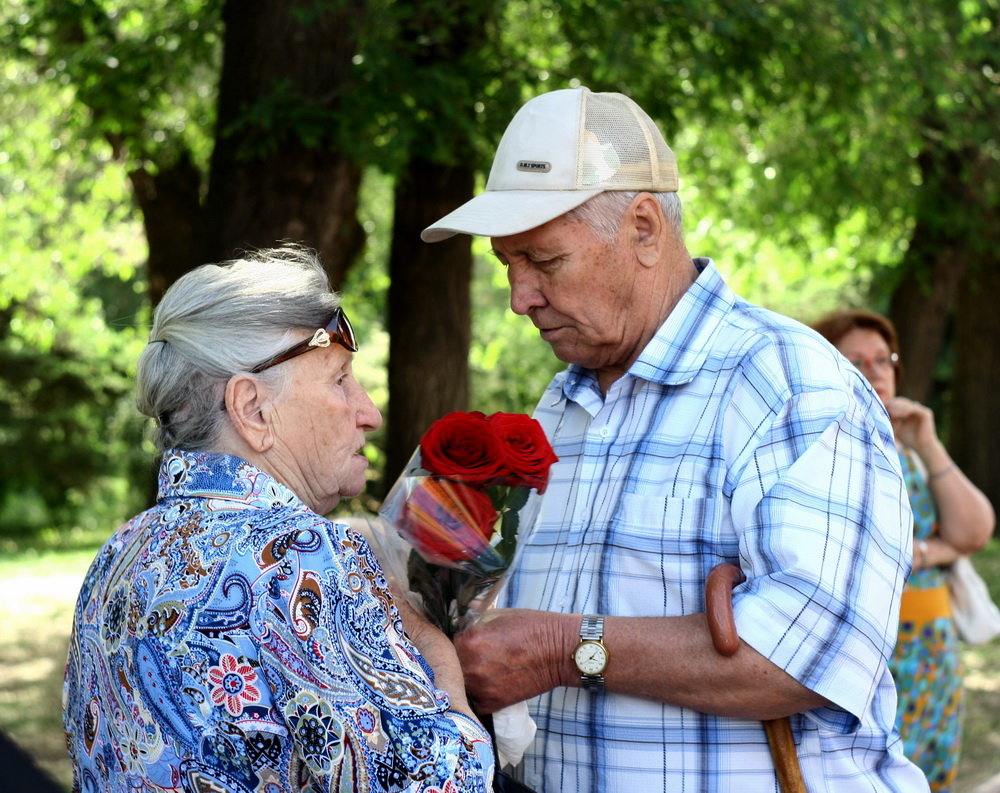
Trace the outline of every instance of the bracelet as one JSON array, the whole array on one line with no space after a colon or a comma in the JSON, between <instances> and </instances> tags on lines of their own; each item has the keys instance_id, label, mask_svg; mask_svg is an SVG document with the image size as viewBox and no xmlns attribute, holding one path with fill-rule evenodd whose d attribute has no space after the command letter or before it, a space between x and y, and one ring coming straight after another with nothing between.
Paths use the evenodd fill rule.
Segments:
<instances>
[{"instance_id":1,"label":"bracelet","mask_svg":"<svg viewBox=\"0 0 1000 793\"><path fill-rule=\"evenodd\" d=\"M917 541L917 548L919 552L919 560L918 569L922 569L926 568L928 548L927 542L921 539Z\"/></svg>"},{"instance_id":2,"label":"bracelet","mask_svg":"<svg viewBox=\"0 0 1000 793\"><path fill-rule=\"evenodd\" d=\"M936 479L945 475L955 469L955 464L951 463L942 470L932 474L928 474L927 480L930 481Z\"/></svg>"}]
</instances>

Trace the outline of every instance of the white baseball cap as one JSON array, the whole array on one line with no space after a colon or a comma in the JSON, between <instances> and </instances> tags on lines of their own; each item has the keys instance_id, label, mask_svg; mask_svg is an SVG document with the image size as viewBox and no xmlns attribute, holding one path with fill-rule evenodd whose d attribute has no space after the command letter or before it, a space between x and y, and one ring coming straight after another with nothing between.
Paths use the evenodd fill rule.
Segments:
<instances>
[{"instance_id":1,"label":"white baseball cap","mask_svg":"<svg viewBox=\"0 0 1000 793\"><path fill-rule=\"evenodd\" d=\"M494 237L508 236L535 228L577 207L599 193L607 191L677 192L678 186L676 159L653 121L635 102L621 93L594 93L582 87L552 91L529 100L514 116L499 143L485 191L423 230L420 237L426 242L442 241L458 233Z\"/></svg>"}]
</instances>

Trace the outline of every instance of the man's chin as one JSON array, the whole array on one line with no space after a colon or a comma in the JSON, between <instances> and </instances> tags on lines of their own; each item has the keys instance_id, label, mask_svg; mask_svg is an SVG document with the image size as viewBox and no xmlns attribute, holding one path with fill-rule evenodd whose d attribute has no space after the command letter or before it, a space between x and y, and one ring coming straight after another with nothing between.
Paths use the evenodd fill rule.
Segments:
<instances>
[{"instance_id":1,"label":"man's chin","mask_svg":"<svg viewBox=\"0 0 1000 793\"><path fill-rule=\"evenodd\" d=\"M560 345L559 343L551 343L550 341L549 345L555 357L560 360L566 363L576 363L571 350L564 345Z\"/></svg>"},{"instance_id":2,"label":"man's chin","mask_svg":"<svg viewBox=\"0 0 1000 793\"><path fill-rule=\"evenodd\" d=\"M555 343L557 344L549 344L554 356L561 361L568 364L574 364L589 369L598 368L600 363L591 356L587 355L578 348L571 345Z\"/></svg>"}]
</instances>

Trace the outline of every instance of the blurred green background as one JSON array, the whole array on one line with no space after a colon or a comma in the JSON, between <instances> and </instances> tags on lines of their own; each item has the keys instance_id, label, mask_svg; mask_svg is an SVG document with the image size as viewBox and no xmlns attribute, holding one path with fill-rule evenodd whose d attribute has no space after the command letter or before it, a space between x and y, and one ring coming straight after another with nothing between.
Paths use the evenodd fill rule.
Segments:
<instances>
[{"instance_id":1,"label":"blurred green background","mask_svg":"<svg viewBox=\"0 0 1000 793\"><path fill-rule=\"evenodd\" d=\"M505 275L482 240L424 246L417 231L482 187L498 136L519 104L540 91L582 85L631 94L657 120L678 156L689 250L713 257L728 282L747 299L808 322L834 307L863 306L890 313L900 329L906 372L900 391L932 405L953 456L996 503L1000 502L1000 469L990 455L1000 431L993 395L1000 387L1000 167L1000 37L998 0L769 0L510 0L9 0L0 11L0 545L0 597L5 635L0 640L0 722L65 782L58 729L58 686L74 591L96 546L120 522L150 502L155 455L131 396L134 365L148 335L152 304L175 277L200 263L289 237L320 249L363 342L355 370L389 420L370 445L370 490L340 507L344 513L371 511L430 419L449 409L529 411L558 364L529 323L508 311ZM996 773L997 649L969 649L969 726L962 785ZM996 595L1000 574L994 546L982 563Z\"/></svg>"}]
</instances>

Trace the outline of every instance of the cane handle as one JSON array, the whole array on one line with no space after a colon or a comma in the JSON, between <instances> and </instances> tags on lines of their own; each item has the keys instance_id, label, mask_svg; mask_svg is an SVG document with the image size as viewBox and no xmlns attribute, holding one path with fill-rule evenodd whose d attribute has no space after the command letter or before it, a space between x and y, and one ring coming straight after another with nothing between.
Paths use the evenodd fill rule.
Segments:
<instances>
[{"instance_id":1,"label":"cane handle","mask_svg":"<svg viewBox=\"0 0 1000 793\"><path fill-rule=\"evenodd\" d=\"M738 566L722 562L710 571L706 583L706 611L711 638L717 652L726 657L734 655L739 648L740 643L734 620L732 602L732 588L746 579Z\"/></svg>"}]
</instances>

